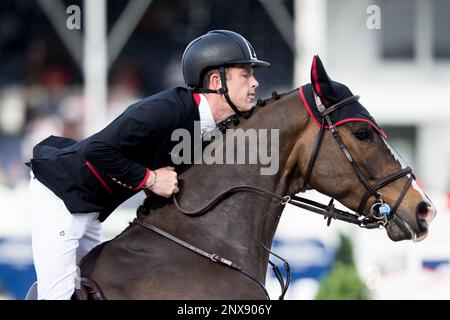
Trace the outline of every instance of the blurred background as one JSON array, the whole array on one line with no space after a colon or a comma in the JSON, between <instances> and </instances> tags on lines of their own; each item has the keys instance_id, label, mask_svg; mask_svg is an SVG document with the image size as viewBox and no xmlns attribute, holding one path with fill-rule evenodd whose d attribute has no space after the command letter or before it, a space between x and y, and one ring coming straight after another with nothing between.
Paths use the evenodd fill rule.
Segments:
<instances>
[{"instance_id":1,"label":"blurred background","mask_svg":"<svg viewBox=\"0 0 450 320\"><path fill-rule=\"evenodd\" d=\"M319 54L331 78L349 86L387 134L391 142L414 170L422 187L437 207L438 214L431 226L428 238L420 243L392 242L383 230L362 230L335 220L328 228L320 216L288 206L284 211L273 246L274 250L290 262L293 279L286 299L450 299L450 76L450 0L183 0L98 0L94 1L58 0L2 0L0 6L0 296L4 299L23 299L35 276L32 260L27 194L29 171L24 164L30 158L33 145L52 134L80 139L95 132L117 116L132 102L173 86L183 85L180 62L185 47L192 39L213 29L229 29L240 33L252 43L259 58L272 62L272 67L255 71L260 87L258 97L268 97L273 90L286 91L308 82L312 55ZM139 194L125 203L103 225L103 240L111 239L131 221L144 196ZM273 274L268 272L267 285L272 298L278 298L279 290ZM327 202L326 196L309 191L306 197Z\"/></svg>"}]
</instances>

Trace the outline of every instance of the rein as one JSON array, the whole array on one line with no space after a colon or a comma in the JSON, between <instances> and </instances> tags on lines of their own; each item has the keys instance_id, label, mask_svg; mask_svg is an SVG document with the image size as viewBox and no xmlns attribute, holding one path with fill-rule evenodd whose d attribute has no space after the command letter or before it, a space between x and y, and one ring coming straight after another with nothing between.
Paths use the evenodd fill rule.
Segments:
<instances>
[{"instance_id":1,"label":"rein","mask_svg":"<svg viewBox=\"0 0 450 320\"><path fill-rule=\"evenodd\" d=\"M283 206L288 203L295 206L324 216L324 219L327 219L327 226L331 224L331 219L339 220L357 225L362 228L371 229L377 228L381 225L380 221L372 216L365 216L341 210L334 207L334 199L332 199L327 206L318 202L297 196L290 196L288 195L282 196L276 193L254 186L243 185L241 186L237 186L227 189L205 204L202 208L193 211L189 211L182 208L174 195L173 198L173 202L175 206L179 211L188 216L195 217L201 216L205 214L227 196L240 192L245 192L256 193L270 198L274 198L280 200L279 205Z\"/></svg>"}]
</instances>

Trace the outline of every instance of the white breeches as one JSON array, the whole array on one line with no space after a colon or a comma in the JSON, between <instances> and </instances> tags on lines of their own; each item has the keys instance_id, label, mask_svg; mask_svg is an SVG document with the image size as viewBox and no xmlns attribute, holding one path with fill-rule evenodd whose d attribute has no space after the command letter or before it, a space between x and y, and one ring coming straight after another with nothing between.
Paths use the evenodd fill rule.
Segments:
<instances>
[{"instance_id":1,"label":"white breeches","mask_svg":"<svg viewBox=\"0 0 450 320\"><path fill-rule=\"evenodd\" d=\"M36 270L38 286L38 299L54 300L61 299L70 299L79 280L79 269L77 265L83 256L100 243L101 224L98 219L99 212L71 214L67 209L62 200L35 178L31 172L30 191L30 206L32 221L32 244L34 265Z\"/></svg>"}]
</instances>

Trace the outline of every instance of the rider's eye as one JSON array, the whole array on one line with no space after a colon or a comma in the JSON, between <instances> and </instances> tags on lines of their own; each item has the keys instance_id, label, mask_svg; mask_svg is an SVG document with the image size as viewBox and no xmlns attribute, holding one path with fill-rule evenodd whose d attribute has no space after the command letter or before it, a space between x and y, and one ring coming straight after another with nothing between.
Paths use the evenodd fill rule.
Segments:
<instances>
[{"instance_id":1,"label":"rider's eye","mask_svg":"<svg viewBox=\"0 0 450 320\"><path fill-rule=\"evenodd\" d=\"M363 141L367 140L371 140L372 136L372 132L369 130L365 129L354 132L353 134L358 140Z\"/></svg>"}]
</instances>

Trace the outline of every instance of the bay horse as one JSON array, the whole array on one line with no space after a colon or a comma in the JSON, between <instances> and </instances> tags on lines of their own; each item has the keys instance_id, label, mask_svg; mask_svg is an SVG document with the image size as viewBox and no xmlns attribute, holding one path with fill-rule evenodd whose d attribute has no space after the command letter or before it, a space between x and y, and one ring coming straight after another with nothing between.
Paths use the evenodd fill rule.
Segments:
<instances>
[{"instance_id":1,"label":"bay horse","mask_svg":"<svg viewBox=\"0 0 450 320\"><path fill-rule=\"evenodd\" d=\"M81 262L82 275L96 282L106 299L268 299L264 284L269 261L270 249L284 205L290 202L312 211L357 224L367 228L383 226L392 241L409 240L420 241L427 235L428 225L436 213L435 207L416 183L410 168L403 167L385 140L385 135L347 87L329 78L319 57L315 55L311 71L311 83L283 95L274 94L272 98L259 102L248 119L242 119L235 129L279 129L279 141L269 141L268 144L279 143L278 171L271 175L261 175L262 164L205 164L191 165L179 175L180 190L172 202L156 197L137 215L137 219L115 238L94 248ZM314 189L340 202L356 213L352 214L335 209L333 204L321 205L294 195L308 189ZM232 137L227 136L224 140L211 142L212 146L219 147Z\"/></svg>"}]
</instances>

